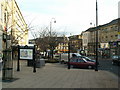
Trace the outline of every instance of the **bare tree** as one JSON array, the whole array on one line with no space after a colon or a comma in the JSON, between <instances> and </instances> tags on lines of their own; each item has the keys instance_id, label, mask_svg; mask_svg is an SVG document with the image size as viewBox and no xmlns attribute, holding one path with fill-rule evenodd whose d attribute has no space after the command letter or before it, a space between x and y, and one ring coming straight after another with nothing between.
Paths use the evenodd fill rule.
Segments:
<instances>
[{"instance_id":1,"label":"bare tree","mask_svg":"<svg viewBox=\"0 0 120 90\"><path fill-rule=\"evenodd\" d=\"M49 31L48 27L44 27L46 28L41 28L39 31L39 36L36 40L36 42L37 46L41 49L40 50L47 53L48 50L50 50L50 56L53 60L53 53L55 49L55 48L58 44L59 41L57 39L57 32L53 31Z\"/></svg>"}]
</instances>

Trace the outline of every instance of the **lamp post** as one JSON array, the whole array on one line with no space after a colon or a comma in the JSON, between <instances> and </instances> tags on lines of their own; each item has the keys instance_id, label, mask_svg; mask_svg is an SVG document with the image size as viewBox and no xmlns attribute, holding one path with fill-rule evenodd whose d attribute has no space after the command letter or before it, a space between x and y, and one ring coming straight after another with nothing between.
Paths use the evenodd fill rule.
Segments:
<instances>
[{"instance_id":1,"label":"lamp post","mask_svg":"<svg viewBox=\"0 0 120 90\"><path fill-rule=\"evenodd\" d=\"M96 60L95 71L98 71L98 9L97 0L96 1Z\"/></svg>"},{"instance_id":2,"label":"lamp post","mask_svg":"<svg viewBox=\"0 0 120 90\"><path fill-rule=\"evenodd\" d=\"M56 22L55 18L52 18L50 22L50 35L51 37L52 25L52 21L53 19L55 24Z\"/></svg>"},{"instance_id":3,"label":"lamp post","mask_svg":"<svg viewBox=\"0 0 120 90\"><path fill-rule=\"evenodd\" d=\"M93 27L92 24L94 23L90 22L90 24L93 28L94 26L93 37L93 42L92 40L93 44L93 48L91 49L93 49L92 53L94 53L93 56L94 54L94 58L95 60L95 52L96 54L95 48L96 50L95 45L95 39L96 41L95 36L95 23Z\"/></svg>"},{"instance_id":4,"label":"lamp post","mask_svg":"<svg viewBox=\"0 0 120 90\"><path fill-rule=\"evenodd\" d=\"M53 19L55 24L56 22L55 18L52 18L50 22L50 39L52 35L51 30L52 32L52 21ZM53 47L52 49L52 60L53 58ZM50 54L50 56L51 56L51 55Z\"/></svg>"},{"instance_id":5,"label":"lamp post","mask_svg":"<svg viewBox=\"0 0 120 90\"><path fill-rule=\"evenodd\" d=\"M68 37L68 69L70 69L70 42Z\"/></svg>"}]
</instances>

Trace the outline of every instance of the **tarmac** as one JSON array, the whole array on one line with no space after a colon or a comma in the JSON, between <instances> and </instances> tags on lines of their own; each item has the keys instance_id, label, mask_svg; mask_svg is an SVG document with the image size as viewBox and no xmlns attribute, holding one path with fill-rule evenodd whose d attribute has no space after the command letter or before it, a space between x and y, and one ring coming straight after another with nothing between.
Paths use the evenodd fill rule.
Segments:
<instances>
[{"instance_id":1,"label":"tarmac","mask_svg":"<svg viewBox=\"0 0 120 90\"><path fill-rule=\"evenodd\" d=\"M20 61L20 71L18 72L16 67L17 63L18 62L14 61L14 67L13 76L14 80L11 82L2 82L2 88L117 88L119 87L118 82L118 76L110 72L101 70L96 71L93 69L81 69L75 68L67 69L67 65L58 63L46 63L44 67L38 68L36 69L36 73L33 73L33 67L28 67L26 61Z\"/></svg>"}]
</instances>

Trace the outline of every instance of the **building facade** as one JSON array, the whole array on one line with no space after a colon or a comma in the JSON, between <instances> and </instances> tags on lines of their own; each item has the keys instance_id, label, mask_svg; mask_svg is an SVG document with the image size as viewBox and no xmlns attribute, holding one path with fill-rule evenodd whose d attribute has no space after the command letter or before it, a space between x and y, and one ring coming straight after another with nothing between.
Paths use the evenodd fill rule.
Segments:
<instances>
[{"instance_id":1,"label":"building facade","mask_svg":"<svg viewBox=\"0 0 120 90\"><path fill-rule=\"evenodd\" d=\"M82 35L81 34L79 35L74 35L69 37L70 47L72 53L77 53L78 52L79 54L82 49L83 51L82 44Z\"/></svg>"},{"instance_id":2,"label":"building facade","mask_svg":"<svg viewBox=\"0 0 120 90\"><path fill-rule=\"evenodd\" d=\"M59 42L57 47L54 49L58 52L56 53L68 53L68 37L64 36L62 37L57 37L58 42Z\"/></svg>"},{"instance_id":3,"label":"building facade","mask_svg":"<svg viewBox=\"0 0 120 90\"><path fill-rule=\"evenodd\" d=\"M102 51L103 56L105 54L106 57L109 57L113 55L114 54L116 54L117 49L116 51L117 47L116 49L117 45L113 42L116 42L118 39L118 19L116 19L108 23L101 26L100 29L100 38L99 36L100 40L100 45L101 43L100 47ZM110 48L113 47L115 48ZM114 44L111 44L112 43Z\"/></svg>"},{"instance_id":4,"label":"building facade","mask_svg":"<svg viewBox=\"0 0 120 90\"><path fill-rule=\"evenodd\" d=\"M91 39L90 38L90 32L91 31L87 30L83 32L82 33L82 42L83 50L85 51L86 55L90 54L87 52L89 52L88 47L88 43L89 43Z\"/></svg>"},{"instance_id":5,"label":"building facade","mask_svg":"<svg viewBox=\"0 0 120 90\"><path fill-rule=\"evenodd\" d=\"M117 51L115 50L116 44L113 42L116 42L118 39L118 19L116 19L106 24L98 26L97 28L95 27L87 29L89 30L84 31L82 35L84 36L82 36L83 38L83 47L86 51L87 55L95 55L96 51L96 30L98 33L98 37L97 35L98 39L98 49L99 55L103 56L105 55L106 57L110 57L110 56ZM114 49L112 48L109 47L114 47ZM113 45L115 46L110 46ZM114 44L111 44L112 43Z\"/></svg>"},{"instance_id":6,"label":"building facade","mask_svg":"<svg viewBox=\"0 0 120 90\"><path fill-rule=\"evenodd\" d=\"M3 34L8 34L6 35L10 36L10 42L9 39L7 43L10 45L12 44L12 46L21 45L27 45L28 43L28 30L27 25L18 6L16 1L14 0L2 0L0 3L1 12L0 19L1 19L1 23Z\"/></svg>"}]
</instances>

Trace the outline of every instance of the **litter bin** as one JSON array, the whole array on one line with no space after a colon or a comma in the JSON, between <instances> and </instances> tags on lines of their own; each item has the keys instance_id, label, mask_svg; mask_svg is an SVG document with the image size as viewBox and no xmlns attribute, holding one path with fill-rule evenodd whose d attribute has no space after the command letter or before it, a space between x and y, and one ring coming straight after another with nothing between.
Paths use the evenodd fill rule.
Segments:
<instances>
[{"instance_id":1,"label":"litter bin","mask_svg":"<svg viewBox=\"0 0 120 90\"><path fill-rule=\"evenodd\" d=\"M40 59L40 66L45 66L45 60L44 59Z\"/></svg>"},{"instance_id":2,"label":"litter bin","mask_svg":"<svg viewBox=\"0 0 120 90\"><path fill-rule=\"evenodd\" d=\"M45 66L45 60L43 59L38 59L40 60L36 60L36 68L39 68Z\"/></svg>"},{"instance_id":3,"label":"litter bin","mask_svg":"<svg viewBox=\"0 0 120 90\"><path fill-rule=\"evenodd\" d=\"M37 60L36 63L36 68L40 68L41 67L40 62L40 60Z\"/></svg>"},{"instance_id":4,"label":"litter bin","mask_svg":"<svg viewBox=\"0 0 120 90\"><path fill-rule=\"evenodd\" d=\"M40 60L36 60L36 68L41 68L39 67L45 66L45 60L43 59L38 59ZM27 66L33 66L34 62L33 60L27 60Z\"/></svg>"}]
</instances>

